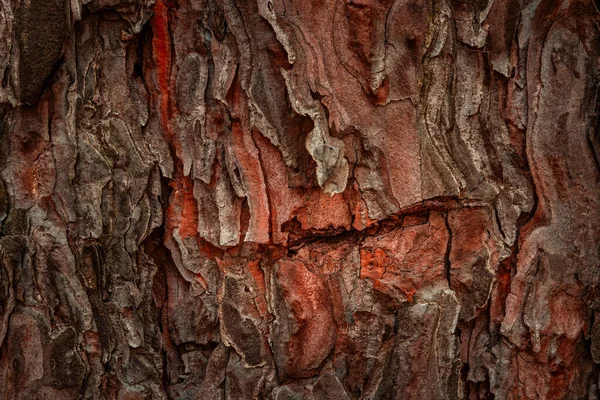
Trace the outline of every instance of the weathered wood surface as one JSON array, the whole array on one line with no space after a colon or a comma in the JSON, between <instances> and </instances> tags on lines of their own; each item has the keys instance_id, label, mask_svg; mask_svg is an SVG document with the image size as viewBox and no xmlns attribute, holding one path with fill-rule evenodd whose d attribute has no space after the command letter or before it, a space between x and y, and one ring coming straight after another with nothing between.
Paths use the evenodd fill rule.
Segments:
<instances>
[{"instance_id":1,"label":"weathered wood surface","mask_svg":"<svg viewBox=\"0 0 600 400\"><path fill-rule=\"evenodd\" d=\"M591 0L155 0L0 0L0 399L596 399L600 397L600 174L599 161L600 4Z\"/></svg>"}]
</instances>

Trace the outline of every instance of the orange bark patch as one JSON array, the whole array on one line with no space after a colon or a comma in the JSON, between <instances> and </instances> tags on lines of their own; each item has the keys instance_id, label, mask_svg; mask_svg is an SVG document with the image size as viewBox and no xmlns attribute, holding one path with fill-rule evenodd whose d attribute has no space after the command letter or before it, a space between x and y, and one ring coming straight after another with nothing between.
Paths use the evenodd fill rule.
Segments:
<instances>
[{"instance_id":1,"label":"orange bark patch","mask_svg":"<svg viewBox=\"0 0 600 400\"><path fill-rule=\"evenodd\" d=\"M183 240L187 237L195 237L197 233L198 220L196 200L193 195L193 183L190 177L183 175L179 169L175 174L175 179L171 181L169 185L174 189L173 195L169 206L167 210L167 220L168 228L171 230L177 227L179 228L179 234Z\"/></svg>"},{"instance_id":2,"label":"orange bark patch","mask_svg":"<svg viewBox=\"0 0 600 400\"><path fill-rule=\"evenodd\" d=\"M376 249L372 251L364 249L360 249L361 265L360 278L365 278L378 279L382 278L385 273L387 267L391 261L383 249Z\"/></svg>"},{"instance_id":3,"label":"orange bark patch","mask_svg":"<svg viewBox=\"0 0 600 400\"><path fill-rule=\"evenodd\" d=\"M172 116L170 97L171 92L170 75L172 63L171 46L171 40L169 32L169 7L173 4L165 4L164 0L157 0L153 9L154 14L151 23L153 34L152 44L153 48L153 57L156 67L158 93L155 94L159 103L159 111L162 130L167 141L174 149L176 154L181 154L181 144L172 131L170 123ZM181 162L175 159L174 179L169 184L174 190L170 204L167 210L167 233L171 234L173 229L178 228L180 237L184 239L188 237L196 237L198 226L197 203L193 193L193 180L183 174Z\"/></svg>"},{"instance_id":4,"label":"orange bark patch","mask_svg":"<svg viewBox=\"0 0 600 400\"><path fill-rule=\"evenodd\" d=\"M279 266L276 277L284 295L284 300L291 312L294 325L297 329L291 336L285 345L286 349L284 353L287 360L287 365L285 365L286 375L301 377L311 376L329 353L335 344L335 322L332 314L330 294L325 281L321 276L311 273L302 262L281 260ZM281 340L280 336L275 340Z\"/></svg>"},{"instance_id":5,"label":"orange bark patch","mask_svg":"<svg viewBox=\"0 0 600 400\"><path fill-rule=\"evenodd\" d=\"M301 224L303 229L326 229L330 227L343 227L346 229L350 229L352 218L348 205L343 196L339 194L331 197L325 193L320 189L313 189L308 191L305 201L306 206L302 207L298 212L298 220Z\"/></svg>"},{"instance_id":6,"label":"orange bark patch","mask_svg":"<svg viewBox=\"0 0 600 400\"><path fill-rule=\"evenodd\" d=\"M170 136L170 132L167 126L170 115L169 104L169 90L170 92L169 78L172 60L171 53L171 43L168 24L168 9L162 0L158 0L153 9L154 15L151 21L154 36L152 40L153 50L153 57L156 65L158 82L160 108L159 108L161 119L163 125L164 133Z\"/></svg>"},{"instance_id":7,"label":"orange bark patch","mask_svg":"<svg viewBox=\"0 0 600 400\"><path fill-rule=\"evenodd\" d=\"M268 314L267 304L265 299L266 289L264 274L259 265L259 260L248 261L248 271L252 277L258 290L260 294L255 297L256 304L260 314L264 316Z\"/></svg>"},{"instance_id":8,"label":"orange bark patch","mask_svg":"<svg viewBox=\"0 0 600 400\"><path fill-rule=\"evenodd\" d=\"M270 212L266 185L264 181L261 165L258 158L258 151L255 146L250 133L238 122L232 122L232 146L245 184L248 189L248 205L250 213L250 217L248 229L245 240L260 243L267 243L269 239L270 224L269 217Z\"/></svg>"},{"instance_id":9,"label":"orange bark patch","mask_svg":"<svg viewBox=\"0 0 600 400\"><path fill-rule=\"evenodd\" d=\"M410 276L403 276L402 272L399 270L397 261L387 255L383 249L379 248L372 250L360 249L361 265L360 277L364 279L367 278L373 280L375 289L393 296L397 289L401 291L406 297L409 302L413 302L413 296L416 292L415 284ZM416 286L421 286L418 282Z\"/></svg>"}]
</instances>

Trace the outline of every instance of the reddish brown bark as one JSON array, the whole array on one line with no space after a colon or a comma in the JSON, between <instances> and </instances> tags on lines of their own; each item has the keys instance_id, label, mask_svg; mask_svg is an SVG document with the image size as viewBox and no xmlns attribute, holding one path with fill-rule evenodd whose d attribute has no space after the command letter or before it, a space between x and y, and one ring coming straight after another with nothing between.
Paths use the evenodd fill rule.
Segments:
<instances>
[{"instance_id":1,"label":"reddish brown bark","mask_svg":"<svg viewBox=\"0 0 600 400\"><path fill-rule=\"evenodd\" d=\"M0 399L597 399L600 395L600 193L599 142L600 12L592 0L373 1L217 0L0 0Z\"/></svg>"}]
</instances>

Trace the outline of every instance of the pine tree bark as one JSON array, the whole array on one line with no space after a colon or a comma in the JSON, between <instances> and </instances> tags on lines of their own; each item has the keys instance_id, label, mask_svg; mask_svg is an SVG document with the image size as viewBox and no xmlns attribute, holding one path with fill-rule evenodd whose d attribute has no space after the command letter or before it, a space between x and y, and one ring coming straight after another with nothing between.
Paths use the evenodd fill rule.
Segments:
<instances>
[{"instance_id":1,"label":"pine tree bark","mask_svg":"<svg viewBox=\"0 0 600 400\"><path fill-rule=\"evenodd\" d=\"M596 399L600 397L600 129L598 124L600 76L600 3L589 0L255 0L0 0L0 399Z\"/></svg>"}]
</instances>

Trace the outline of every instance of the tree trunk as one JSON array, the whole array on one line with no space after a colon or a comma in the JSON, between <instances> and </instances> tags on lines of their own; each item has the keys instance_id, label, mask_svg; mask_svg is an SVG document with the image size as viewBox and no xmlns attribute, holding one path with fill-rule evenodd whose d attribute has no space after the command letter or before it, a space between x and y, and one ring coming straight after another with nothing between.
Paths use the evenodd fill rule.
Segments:
<instances>
[{"instance_id":1,"label":"tree trunk","mask_svg":"<svg viewBox=\"0 0 600 400\"><path fill-rule=\"evenodd\" d=\"M0 399L599 399L600 378L600 128L600 17L598 0L157 0L0 0Z\"/></svg>"}]
</instances>

